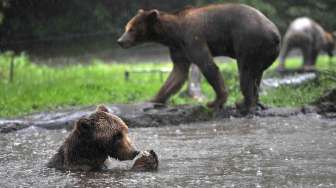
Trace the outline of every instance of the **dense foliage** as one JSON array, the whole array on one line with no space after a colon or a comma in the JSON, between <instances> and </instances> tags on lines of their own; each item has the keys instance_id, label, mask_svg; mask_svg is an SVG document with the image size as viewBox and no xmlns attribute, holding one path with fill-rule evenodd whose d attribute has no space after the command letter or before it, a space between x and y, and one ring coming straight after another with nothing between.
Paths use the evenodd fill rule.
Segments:
<instances>
[{"instance_id":1,"label":"dense foliage","mask_svg":"<svg viewBox=\"0 0 336 188\"><path fill-rule=\"evenodd\" d=\"M104 0L97 1L67 0L0 0L0 20L1 24L0 28L1 48L14 48L24 49L29 47L35 43L42 43L46 46L57 43L67 41L89 40L91 38L103 41L107 38L114 39L122 32L125 22L140 8L148 9L157 8L161 10L170 11L180 9L187 5L197 6L211 3L232 2L237 2L251 5L262 11L276 23L282 32L284 32L290 21L299 16L309 16L321 23L327 30L331 30L336 29L336 0L325 0L321 1L311 0L296 0L298 1L287 0L186 0L182 1L178 0Z\"/></svg>"}]
</instances>

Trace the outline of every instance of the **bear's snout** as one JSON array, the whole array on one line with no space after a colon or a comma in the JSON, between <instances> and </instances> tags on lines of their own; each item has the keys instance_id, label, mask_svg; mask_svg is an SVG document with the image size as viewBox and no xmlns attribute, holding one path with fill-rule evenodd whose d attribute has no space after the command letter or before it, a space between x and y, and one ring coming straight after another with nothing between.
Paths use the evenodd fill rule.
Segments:
<instances>
[{"instance_id":1,"label":"bear's snout","mask_svg":"<svg viewBox=\"0 0 336 188\"><path fill-rule=\"evenodd\" d=\"M117 41L118 44L123 48L128 48L132 47L134 42L133 41L131 38L132 38L129 33L125 32Z\"/></svg>"},{"instance_id":2,"label":"bear's snout","mask_svg":"<svg viewBox=\"0 0 336 188\"><path fill-rule=\"evenodd\" d=\"M139 156L140 151L135 150L133 147L131 148L129 149L131 150L126 151L128 150L122 150L118 151L118 152L114 157L113 155L111 156L121 161L128 160L133 160L138 154Z\"/></svg>"}]
</instances>

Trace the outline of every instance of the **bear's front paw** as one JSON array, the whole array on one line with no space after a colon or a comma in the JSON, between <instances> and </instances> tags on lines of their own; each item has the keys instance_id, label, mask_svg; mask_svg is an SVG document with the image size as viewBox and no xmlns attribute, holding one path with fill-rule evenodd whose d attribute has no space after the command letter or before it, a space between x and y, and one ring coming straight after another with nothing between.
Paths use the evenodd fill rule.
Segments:
<instances>
[{"instance_id":1,"label":"bear's front paw","mask_svg":"<svg viewBox=\"0 0 336 188\"><path fill-rule=\"evenodd\" d=\"M210 102L207 103L207 107L215 110L216 111L217 111L223 108L223 105L226 103L228 95L227 96L227 92L223 92L220 96L219 94L214 101Z\"/></svg>"},{"instance_id":2,"label":"bear's front paw","mask_svg":"<svg viewBox=\"0 0 336 188\"><path fill-rule=\"evenodd\" d=\"M223 108L223 104L227 101L225 100L221 100L217 99L215 100L207 103L207 107L215 110L215 111L219 110Z\"/></svg>"},{"instance_id":3,"label":"bear's front paw","mask_svg":"<svg viewBox=\"0 0 336 188\"><path fill-rule=\"evenodd\" d=\"M143 151L137 156L133 165L132 170L139 171L154 171L158 169L158 165L159 163L157 155L153 150L149 150L151 151Z\"/></svg>"},{"instance_id":4,"label":"bear's front paw","mask_svg":"<svg viewBox=\"0 0 336 188\"><path fill-rule=\"evenodd\" d=\"M245 101L241 101L241 102L236 103L236 107L240 114L244 116L249 115L250 113L250 115L254 114L257 110L257 109L256 105L250 105L246 104L246 102Z\"/></svg>"}]
</instances>

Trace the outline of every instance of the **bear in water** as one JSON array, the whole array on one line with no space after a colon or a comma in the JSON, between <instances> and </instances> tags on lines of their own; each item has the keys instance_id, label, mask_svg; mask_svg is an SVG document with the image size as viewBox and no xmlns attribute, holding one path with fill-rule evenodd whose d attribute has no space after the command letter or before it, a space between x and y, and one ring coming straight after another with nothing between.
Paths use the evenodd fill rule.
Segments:
<instances>
[{"instance_id":1,"label":"bear in water","mask_svg":"<svg viewBox=\"0 0 336 188\"><path fill-rule=\"evenodd\" d=\"M68 170L82 170L87 171L100 169L103 165L108 156L112 157L118 160L133 160L140 152L134 149L128 136L128 127L120 118L110 113L106 107L102 105L97 107L95 112L88 117L83 117L78 120L69 136L66 139L62 145L48 163L47 166L59 169Z\"/></svg>"},{"instance_id":2,"label":"bear in water","mask_svg":"<svg viewBox=\"0 0 336 188\"><path fill-rule=\"evenodd\" d=\"M220 56L228 56L236 59L238 65L241 91L244 97L244 101L236 104L244 115L255 110L257 106L263 107L259 102L259 97L258 92L263 73L276 59L280 50L280 34L277 28L269 19L256 9L246 5L238 4L215 4L202 7L189 7L180 11L172 13L163 12L155 9L151 10L140 10L126 25L124 34L117 41L121 47L128 48L144 42L155 42L160 43L168 47L173 64L173 69L167 80L158 93L151 102L164 103L169 99L169 97L179 91L188 77L189 68L192 63L198 66L205 77L216 93L216 97L214 101L208 103L208 107L216 109L221 108L223 104L227 101L227 90L224 84L224 81L218 67L214 62L213 57Z\"/></svg>"}]
</instances>

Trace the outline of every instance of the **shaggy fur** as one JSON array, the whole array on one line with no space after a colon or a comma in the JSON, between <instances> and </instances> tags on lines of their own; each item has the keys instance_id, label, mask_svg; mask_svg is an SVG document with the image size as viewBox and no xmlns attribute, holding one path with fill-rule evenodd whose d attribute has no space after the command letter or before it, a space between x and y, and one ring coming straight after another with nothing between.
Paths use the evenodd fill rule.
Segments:
<instances>
[{"instance_id":1,"label":"shaggy fur","mask_svg":"<svg viewBox=\"0 0 336 188\"><path fill-rule=\"evenodd\" d=\"M76 123L72 131L57 152L51 159L48 164L48 167L52 167L60 169L77 170L86 170L84 171L98 169L103 165L105 160L110 156L119 160L132 160L139 152L134 149L128 137L128 127L120 118L110 113L105 106L102 105L97 107L96 111L88 117L81 117Z\"/></svg>"}]
</instances>

